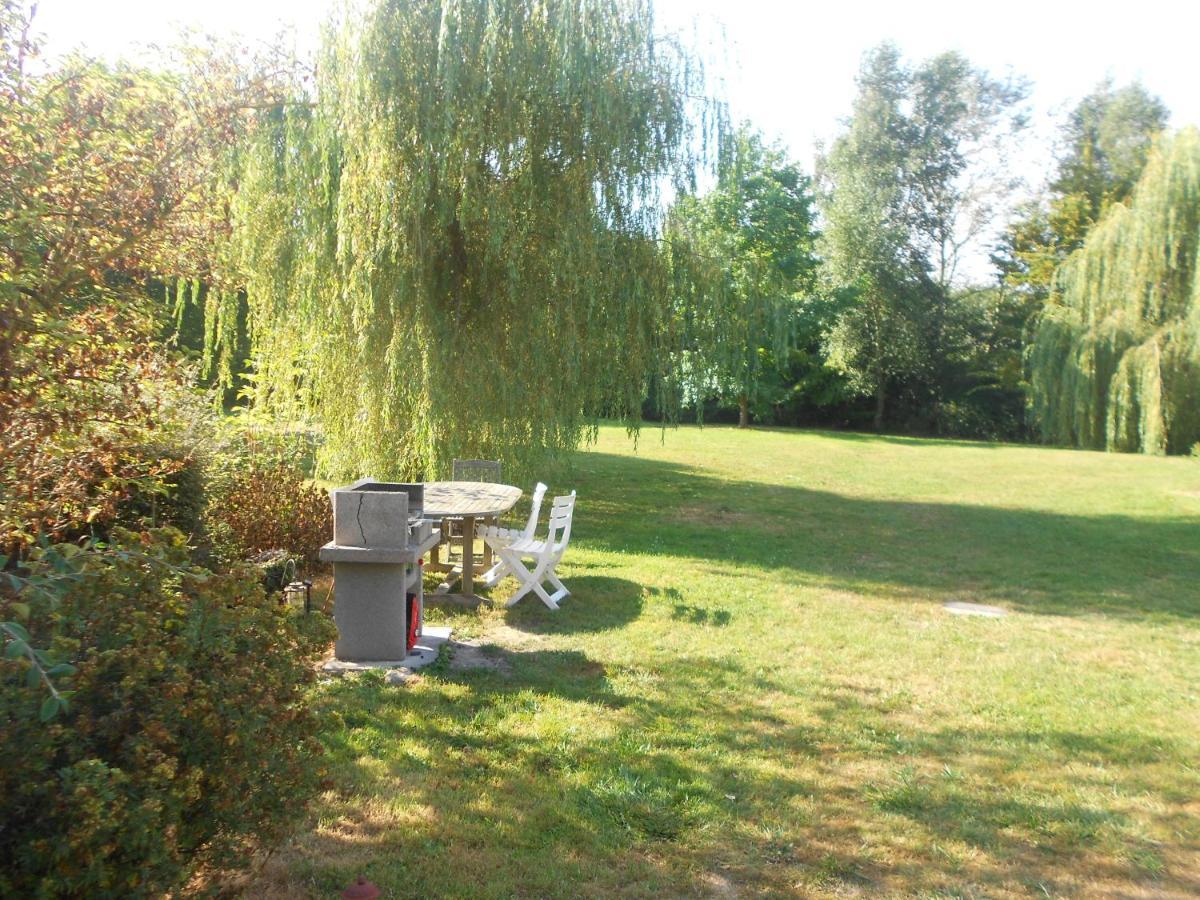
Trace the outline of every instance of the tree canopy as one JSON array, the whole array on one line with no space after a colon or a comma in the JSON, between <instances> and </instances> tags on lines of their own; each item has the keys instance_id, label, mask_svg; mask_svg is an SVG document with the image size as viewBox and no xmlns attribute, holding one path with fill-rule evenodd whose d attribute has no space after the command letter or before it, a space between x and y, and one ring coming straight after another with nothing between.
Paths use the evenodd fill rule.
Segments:
<instances>
[{"instance_id":1,"label":"tree canopy","mask_svg":"<svg viewBox=\"0 0 1200 900\"><path fill-rule=\"evenodd\" d=\"M1116 89L1108 79L1080 101L1067 118L1061 133L1062 150L1046 189L1046 197L1030 203L1006 230L994 259L1006 284L1031 293L1037 301L1045 301L1055 270L1084 240L1087 233L1111 203L1125 201L1139 178L1154 138L1167 126L1168 112L1162 101L1136 82Z\"/></svg>"},{"instance_id":2,"label":"tree canopy","mask_svg":"<svg viewBox=\"0 0 1200 900\"><path fill-rule=\"evenodd\" d=\"M322 465L331 474L436 475L456 456L491 457L527 464L543 453L573 447L599 415L621 416L635 426L648 382L661 377L675 328L659 243L663 190L687 191L720 110L702 98L702 71L682 47L656 33L651 4L642 0L601 3L452 0L424 3L384 0L328 32L313 90L263 115L258 134L238 155L231 238L222 265L224 283L248 292L257 401L286 414L317 413L325 430ZM218 311L234 316L234 289L212 292Z\"/></svg>"},{"instance_id":3,"label":"tree canopy","mask_svg":"<svg viewBox=\"0 0 1200 900\"><path fill-rule=\"evenodd\" d=\"M673 206L669 232L674 258L697 266L702 275L698 290L681 292L693 321L697 363L715 395L738 401L741 425L747 425L749 405L760 399L768 369L785 362L794 340L795 293L811 288L816 272L814 211L810 180L777 148L766 145L760 135L745 124L722 145L717 186L702 197L684 196Z\"/></svg>"},{"instance_id":4,"label":"tree canopy","mask_svg":"<svg viewBox=\"0 0 1200 900\"><path fill-rule=\"evenodd\" d=\"M857 388L876 399L875 427L882 427L889 384L896 380L925 378L936 389L941 379L926 370L948 356L951 289L962 252L982 235L1012 185L1002 172L1006 138L1024 126L1019 106L1027 91L1023 84L997 80L974 68L958 53L943 54L910 68L892 44L883 44L866 55L858 77L858 92L850 121L819 165L825 223L822 246L831 287L842 290L850 301L829 331L827 347L831 362L848 374Z\"/></svg>"},{"instance_id":5,"label":"tree canopy","mask_svg":"<svg viewBox=\"0 0 1200 900\"><path fill-rule=\"evenodd\" d=\"M1029 352L1032 406L1044 439L1083 447L1156 453L1184 453L1200 440L1200 237L1200 131L1190 127L1156 144L1129 201L1111 206L1078 249L1059 268L1054 292L1040 319Z\"/></svg>"}]
</instances>

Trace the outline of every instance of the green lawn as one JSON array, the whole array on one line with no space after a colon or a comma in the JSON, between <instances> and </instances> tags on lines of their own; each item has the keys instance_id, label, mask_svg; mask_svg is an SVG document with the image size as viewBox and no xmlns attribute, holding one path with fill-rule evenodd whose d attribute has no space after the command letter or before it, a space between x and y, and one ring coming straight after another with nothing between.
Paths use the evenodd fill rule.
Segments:
<instances>
[{"instance_id":1,"label":"green lawn","mask_svg":"<svg viewBox=\"0 0 1200 900\"><path fill-rule=\"evenodd\" d=\"M1190 896L1200 890L1200 462L931 440L712 427L644 432L637 452L621 429L609 428L550 487L579 490L575 540L561 571L573 593L556 615L530 597L511 610L433 615L486 646L397 689L370 675L333 682L320 695L333 720L325 737L335 778L306 831L262 868L251 894L332 896L361 872L394 897L705 896ZM1011 613L1004 619L960 618L942 610L950 599L1001 605Z\"/></svg>"}]
</instances>

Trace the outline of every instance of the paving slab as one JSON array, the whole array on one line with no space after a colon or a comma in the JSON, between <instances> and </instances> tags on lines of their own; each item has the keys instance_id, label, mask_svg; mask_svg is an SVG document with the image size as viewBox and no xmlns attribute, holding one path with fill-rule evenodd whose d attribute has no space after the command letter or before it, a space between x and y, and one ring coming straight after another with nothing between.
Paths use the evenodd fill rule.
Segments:
<instances>
[{"instance_id":1,"label":"paving slab","mask_svg":"<svg viewBox=\"0 0 1200 900\"><path fill-rule=\"evenodd\" d=\"M959 615L978 616L996 618L1001 618L1008 615L1008 611L1000 607L962 601L952 601L943 604L943 608L952 614Z\"/></svg>"},{"instance_id":2,"label":"paving slab","mask_svg":"<svg viewBox=\"0 0 1200 900\"><path fill-rule=\"evenodd\" d=\"M323 663L323 671L332 674L344 674L379 669L391 670L404 676L435 661L438 657L440 649L450 638L452 631L450 626L426 626L409 656L399 660L373 660L355 661L332 658ZM398 683L395 678L388 683Z\"/></svg>"}]
</instances>

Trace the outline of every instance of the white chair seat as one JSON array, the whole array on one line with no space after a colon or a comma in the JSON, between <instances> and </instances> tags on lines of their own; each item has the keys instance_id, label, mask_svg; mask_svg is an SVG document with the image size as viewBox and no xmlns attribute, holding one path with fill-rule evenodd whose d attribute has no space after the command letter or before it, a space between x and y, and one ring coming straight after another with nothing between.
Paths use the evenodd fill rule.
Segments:
<instances>
[{"instance_id":1,"label":"white chair seat","mask_svg":"<svg viewBox=\"0 0 1200 900\"><path fill-rule=\"evenodd\" d=\"M509 546L512 550L526 554L533 555L539 554L544 550L546 542L543 540L531 540L525 539L512 542Z\"/></svg>"},{"instance_id":2,"label":"white chair seat","mask_svg":"<svg viewBox=\"0 0 1200 900\"><path fill-rule=\"evenodd\" d=\"M486 526L477 530L480 536L494 545L501 542L512 543L520 539L524 536L524 529L509 528L497 526Z\"/></svg>"},{"instance_id":3,"label":"white chair seat","mask_svg":"<svg viewBox=\"0 0 1200 900\"><path fill-rule=\"evenodd\" d=\"M510 549L528 556L536 556L540 555L546 551L546 541L542 540L520 540L514 542L509 545ZM566 543L556 543L551 546L550 552L560 554L566 549Z\"/></svg>"}]
</instances>

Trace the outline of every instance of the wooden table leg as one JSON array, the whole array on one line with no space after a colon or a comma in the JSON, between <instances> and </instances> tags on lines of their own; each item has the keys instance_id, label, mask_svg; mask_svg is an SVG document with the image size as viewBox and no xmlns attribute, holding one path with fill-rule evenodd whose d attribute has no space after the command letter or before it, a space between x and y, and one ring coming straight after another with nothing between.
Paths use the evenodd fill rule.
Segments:
<instances>
[{"instance_id":1,"label":"wooden table leg","mask_svg":"<svg viewBox=\"0 0 1200 900\"><path fill-rule=\"evenodd\" d=\"M483 567L485 571L490 570L493 564L493 555L491 545L485 541L484 544L482 556ZM490 518L484 521L486 525L496 525L499 520L495 518Z\"/></svg>"},{"instance_id":2,"label":"wooden table leg","mask_svg":"<svg viewBox=\"0 0 1200 900\"><path fill-rule=\"evenodd\" d=\"M462 579L461 589L463 594L468 597L473 597L475 593L474 576L474 560L475 516L464 516L462 523L463 532Z\"/></svg>"}]
</instances>

